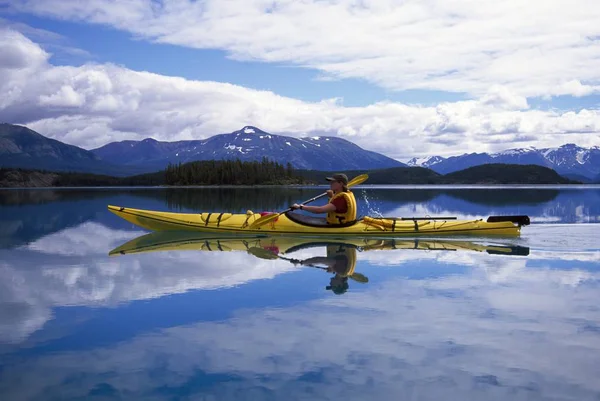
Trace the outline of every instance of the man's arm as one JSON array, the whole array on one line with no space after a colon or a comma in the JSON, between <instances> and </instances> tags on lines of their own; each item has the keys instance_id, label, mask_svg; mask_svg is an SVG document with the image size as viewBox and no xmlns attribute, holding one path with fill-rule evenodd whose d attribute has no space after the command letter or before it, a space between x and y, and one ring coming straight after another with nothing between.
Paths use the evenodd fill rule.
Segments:
<instances>
[{"instance_id":1,"label":"man's arm","mask_svg":"<svg viewBox=\"0 0 600 401\"><path fill-rule=\"evenodd\" d=\"M336 209L335 205L331 203L321 206L315 206L303 205L301 210L305 210L309 212L316 213L327 213L333 211L337 210Z\"/></svg>"}]
</instances>

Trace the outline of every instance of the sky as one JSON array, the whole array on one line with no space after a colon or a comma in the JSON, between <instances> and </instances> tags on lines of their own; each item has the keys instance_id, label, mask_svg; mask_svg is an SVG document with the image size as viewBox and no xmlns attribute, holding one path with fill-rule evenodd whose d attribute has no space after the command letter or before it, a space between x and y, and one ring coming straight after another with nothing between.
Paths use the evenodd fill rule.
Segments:
<instances>
[{"instance_id":1,"label":"sky","mask_svg":"<svg viewBox=\"0 0 600 401\"><path fill-rule=\"evenodd\" d=\"M202 139L251 125L271 133L297 137L319 135L339 136L366 148L400 160L431 155L449 156L473 152L495 152L513 148L547 148L574 142L583 147L600 146L600 23L600 4L596 0L498 1L476 0L280 0L121 0L0 0L0 122L25 125L46 136L90 150L116 140L153 138L164 141Z\"/></svg>"}]
</instances>

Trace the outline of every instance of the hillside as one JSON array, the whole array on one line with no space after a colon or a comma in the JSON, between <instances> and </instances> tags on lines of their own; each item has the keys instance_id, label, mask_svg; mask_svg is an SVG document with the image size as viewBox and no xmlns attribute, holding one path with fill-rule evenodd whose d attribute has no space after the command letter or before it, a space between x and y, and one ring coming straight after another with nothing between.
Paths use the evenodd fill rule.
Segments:
<instances>
[{"instance_id":1,"label":"hillside","mask_svg":"<svg viewBox=\"0 0 600 401\"><path fill-rule=\"evenodd\" d=\"M250 125L232 133L216 135L206 139L171 142L161 142L150 138L140 141L131 141L113 142L91 151L98 157L109 163L140 167L148 171L163 169L170 163L174 164L208 160L223 160L260 161L264 157L282 164L290 163L296 169L332 170L337 169L374 169L401 166L405 164L378 153L366 150L346 140L337 137L319 136L300 138L271 134Z\"/></svg>"},{"instance_id":2,"label":"hillside","mask_svg":"<svg viewBox=\"0 0 600 401\"><path fill-rule=\"evenodd\" d=\"M369 170L364 169L358 170L348 170L344 172L350 179L361 174L368 173L370 179L364 184L371 185L406 185L411 184L418 185L435 184L439 183L441 175L429 169L420 167L397 167L385 169ZM318 184L328 184L323 178L331 175L332 171L301 170L298 173L308 180Z\"/></svg>"},{"instance_id":3,"label":"hillside","mask_svg":"<svg viewBox=\"0 0 600 401\"><path fill-rule=\"evenodd\" d=\"M561 176L555 171L549 168L535 165L490 164L472 167L442 176L440 178L440 183L447 184L570 184L576 182Z\"/></svg>"},{"instance_id":4,"label":"hillside","mask_svg":"<svg viewBox=\"0 0 600 401\"><path fill-rule=\"evenodd\" d=\"M365 173L369 173L369 180L364 184L369 185L428 185L467 184L471 185L480 184L570 184L579 182L561 176L551 169L534 165L485 164L445 175L439 174L429 169L421 167L402 167L374 170L354 170L345 172L349 178ZM324 177L332 172L320 171L300 171L299 173L305 178L317 183L325 184Z\"/></svg>"},{"instance_id":5,"label":"hillside","mask_svg":"<svg viewBox=\"0 0 600 401\"><path fill-rule=\"evenodd\" d=\"M160 172L126 177L120 177L87 173L77 173L24 169L0 168L0 188L62 187L82 187L105 186L149 186L164 185L164 172Z\"/></svg>"},{"instance_id":6,"label":"hillside","mask_svg":"<svg viewBox=\"0 0 600 401\"><path fill-rule=\"evenodd\" d=\"M0 127L0 167L9 168L24 168L57 171L72 171L120 176L135 174L138 170L134 168L125 168L105 162L91 152L72 145L65 144L59 141L48 138L26 127L2 123Z\"/></svg>"}]
</instances>

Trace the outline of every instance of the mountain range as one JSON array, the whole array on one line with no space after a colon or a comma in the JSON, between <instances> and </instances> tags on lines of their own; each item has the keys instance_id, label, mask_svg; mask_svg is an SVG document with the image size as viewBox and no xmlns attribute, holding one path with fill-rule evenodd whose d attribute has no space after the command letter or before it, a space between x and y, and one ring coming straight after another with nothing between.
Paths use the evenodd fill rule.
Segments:
<instances>
[{"instance_id":1,"label":"mountain range","mask_svg":"<svg viewBox=\"0 0 600 401\"><path fill-rule=\"evenodd\" d=\"M76 171L112 175L122 175L126 173L136 174L135 168L126 172L119 166L107 163L91 152L76 146L66 144L54 139L48 138L26 127L8 124L0 124L0 167L6 167L40 169L52 171Z\"/></svg>"},{"instance_id":2,"label":"mountain range","mask_svg":"<svg viewBox=\"0 0 600 401\"><path fill-rule=\"evenodd\" d=\"M413 167L425 167L431 169L440 174L446 174L483 164L501 163L506 164L519 164L523 165L530 164L538 165L550 168L567 177L583 181L600 181L600 147L596 146L589 148L580 147L575 144L569 143L556 148L549 148L537 149L532 147L528 148L509 149L498 153L473 153L445 158L440 156L434 156L419 158L414 158L408 161L407 165Z\"/></svg>"},{"instance_id":3,"label":"mountain range","mask_svg":"<svg viewBox=\"0 0 600 401\"><path fill-rule=\"evenodd\" d=\"M110 143L95 149L87 150L46 137L26 127L9 124L0 124L0 167L38 169L53 171L74 171L123 177L162 170L170 163L176 164L199 160L239 159L243 161L259 160L265 157L283 164L291 163L295 169L330 171L366 170L408 166L413 167L426 167L440 174L446 174L483 164L532 164L550 168L569 178L585 182L600 182L600 147L583 148L573 144L566 144L557 148L537 149L533 148L511 149L497 153L473 153L449 157L435 156L411 159L406 164L375 152L364 149L347 140L331 136L319 136L296 138L268 133L252 126L246 126L232 133L220 134L205 139L168 142L149 138L139 141L128 140Z\"/></svg>"},{"instance_id":4,"label":"mountain range","mask_svg":"<svg viewBox=\"0 0 600 401\"><path fill-rule=\"evenodd\" d=\"M8 124L0 124L0 167L39 169L53 171L71 171L118 176L125 176L153 172L166 168L171 163L175 164L201 160L239 159L243 161L260 160L264 157L285 165L289 162L296 169L344 170L353 169L374 169L406 166L403 163L378 153L366 150L346 140L335 137L321 137L295 138L267 133L255 127L248 126L228 134L219 134L203 140L194 140L171 142L158 141L150 138L139 141L128 140L110 143L97 149L87 150L46 137L26 127Z\"/></svg>"},{"instance_id":5,"label":"mountain range","mask_svg":"<svg viewBox=\"0 0 600 401\"><path fill-rule=\"evenodd\" d=\"M291 163L295 169L341 170L348 169L373 169L404 166L401 162L375 152L366 150L347 140L331 136L297 138L267 133L255 127L247 126L239 130L226 134L219 134L203 140L193 140L170 142L163 142L152 139L145 139L141 141L129 141L113 142L99 148L91 150L93 154L110 163L141 167L151 172L165 168L170 163L187 162L205 160L238 159L242 161L255 161L265 157L282 164Z\"/></svg>"}]
</instances>

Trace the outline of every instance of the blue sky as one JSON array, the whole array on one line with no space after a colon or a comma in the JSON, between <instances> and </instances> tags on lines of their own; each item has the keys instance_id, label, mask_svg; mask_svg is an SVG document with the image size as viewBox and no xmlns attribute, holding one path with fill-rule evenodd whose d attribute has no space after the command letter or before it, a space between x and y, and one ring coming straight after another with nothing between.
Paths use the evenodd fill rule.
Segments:
<instances>
[{"instance_id":1,"label":"blue sky","mask_svg":"<svg viewBox=\"0 0 600 401\"><path fill-rule=\"evenodd\" d=\"M364 147L400 159L431 154L450 155L476 150L497 151L512 147L554 147L571 141L584 146L599 145L600 65L600 28L591 23L600 17L600 7L545 10L511 0L498 10L459 1L450 8L442 1L432 0L437 9L410 2L307 1L303 2L248 0L191 2L187 0L159 1L141 0L119 3L102 0L92 2L0 0L0 26L7 34L0 50L26 64L13 68L14 60L5 59L11 101L0 108L0 120L25 124L50 137L89 148L114 140L152 138L167 140L200 138L253 125L270 132L296 136L315 134L339 135ZM561 31L554 30L553 22L570 21ZM35 86L26 77L36 76Z\"/></svg>"}]
</instances>

